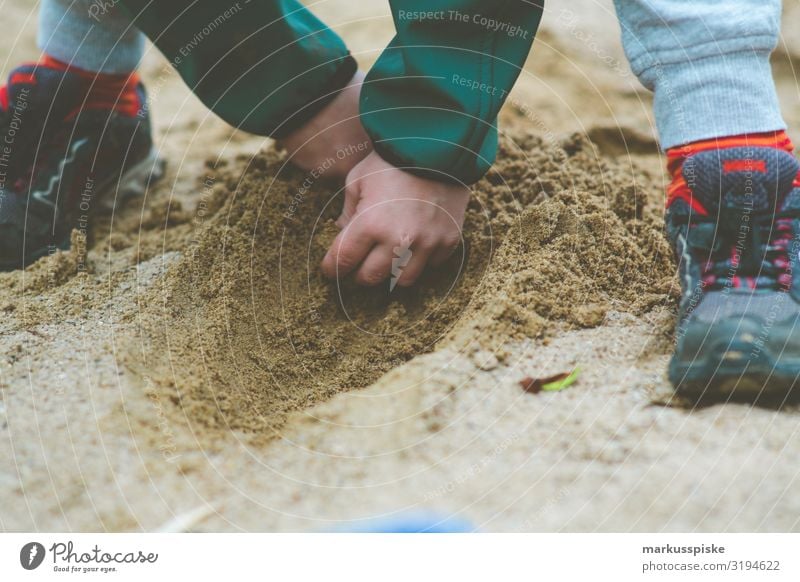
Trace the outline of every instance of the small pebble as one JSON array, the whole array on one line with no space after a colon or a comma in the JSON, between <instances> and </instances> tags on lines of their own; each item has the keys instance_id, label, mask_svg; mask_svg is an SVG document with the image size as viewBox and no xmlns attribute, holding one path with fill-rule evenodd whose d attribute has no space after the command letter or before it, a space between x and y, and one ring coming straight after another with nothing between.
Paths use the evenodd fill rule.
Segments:
<instances>
[{"instance_id":1,"label":"small pebble","mask_svg":"<svg viewBox=\"0 0 800 582\"><path fill-rule=\"evenodd\" d=\"M472 361L478 368L484 371L489 371L495 369L500 364L494 353L484 350L476 351L472 356Z\"/></svg>"}]
</instances>

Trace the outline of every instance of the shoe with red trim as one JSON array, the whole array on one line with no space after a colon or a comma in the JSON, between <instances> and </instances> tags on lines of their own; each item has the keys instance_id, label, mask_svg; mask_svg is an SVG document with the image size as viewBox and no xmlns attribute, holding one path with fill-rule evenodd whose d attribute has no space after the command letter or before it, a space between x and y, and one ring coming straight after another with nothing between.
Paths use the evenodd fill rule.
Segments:
<instances>
[{"instance_id":1,"label":"shoe with red trim","mask_svg":"<svg viewBox=\"0 0 800 582\"><path fill-rule=\"evenodd\" d=\"M800 376L800 270L800 165L791 152L791 142L777 147L755 138L743 145L715 143L670 156L675 178L670 188L666 218L668 234L676 254L682 288L676 349L669 367L669 378L679 393L699 399L735 398L781 400L793 395Z\"/></svg>"},{"instance_id":2,"label":"shoe with red trim","mask_svg":"<svg viewBox=\"0 0 800 582\"><path fill-rule=\"evenodd\" d=\"M49 58L37 64L24 65L11 72L7 86L0 87L0 271L22 268L46 254L69 247L71 230L78 229L85 234L90 227L92 215L103 198L105 204L127 194L141 193L150 181L161 176L164 166L154 153L144 90L136 75L121 77L95 74L73 69Z\"/></svg>"}]
</instances>

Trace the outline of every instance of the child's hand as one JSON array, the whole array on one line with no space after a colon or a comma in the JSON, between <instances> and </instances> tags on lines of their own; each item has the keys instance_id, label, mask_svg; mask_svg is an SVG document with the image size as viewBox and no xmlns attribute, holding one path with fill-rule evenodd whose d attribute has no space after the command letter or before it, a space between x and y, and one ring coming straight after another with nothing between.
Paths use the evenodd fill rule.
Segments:
<instances>
[{"instance_id":1,"label":"child's hand","mask_svg":"<svg viewBox=\"0 0 800 582\"><path fill-rule=\"evenodd\" d=\"M469 187L425 179L398 169L373 152L348 173L343 211L336 224L343 229L332 244L322 263L323 274L331 278L342 277L355 270L357 283L364 285L377 285L392 275L398 285L409 286L414 283L428 264L435 266L442 263L450 256L461 240L461 229L470 192Z\"/></svg>"}]
</instances>

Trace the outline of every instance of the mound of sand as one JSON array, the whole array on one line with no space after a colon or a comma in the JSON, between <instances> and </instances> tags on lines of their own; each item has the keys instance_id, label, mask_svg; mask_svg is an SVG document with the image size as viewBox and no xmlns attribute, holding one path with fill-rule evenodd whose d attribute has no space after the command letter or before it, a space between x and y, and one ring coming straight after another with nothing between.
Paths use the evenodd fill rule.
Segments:
<instances>
[{"instance_id":1,"label":"mound of sand","mask_svg":"<svg viewBox=\"0 0 800 582\"><path fill-rule=\"evenodd\" d=\"M306 176L285 166L278 154L268 150L236 170L226 166L209 173L194 221L203 227L185 242L181 258L171 265L164 282L142 297L141 334L130 346L128 362L145 381L144 388L175 404L173 414L196 427L198 438L212 442L221 431L236 430L267 438L276 433L287 413L310 406L337 393L368 386L387 371L417 355L441 348L490 351L502 358L504 344L524 337L545 338L568 327L591 327L602 323L609 309L640 314L674 301L676 290L669 249L662 232L658 201L648 201L643 193L655 189L633 182L625 168L599 156L593 144L577 135L560 144L550 144L528 132L503 141L496 169L477 185L466 217L464 244L441 270L426 275L414 289L361 288L346 280L339 284L323 279L317 266L337 231L333 221L341 209L342 192L322 183L310 186Z\"/></svg>"}]
</instances>

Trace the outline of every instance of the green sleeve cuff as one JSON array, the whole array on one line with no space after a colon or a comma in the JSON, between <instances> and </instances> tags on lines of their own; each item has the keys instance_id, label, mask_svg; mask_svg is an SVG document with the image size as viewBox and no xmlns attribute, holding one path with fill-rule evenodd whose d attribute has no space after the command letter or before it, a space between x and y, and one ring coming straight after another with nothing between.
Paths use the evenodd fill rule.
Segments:
<instances>
[{"instance_id":1,"label":"green sleeve cuff","mask_svg":"<svg viewBox=\"0 0 800 582\"><path fill-rule=\"evenodd\" d=\"M361 99L361 120L380 155L389 162L411 172L439 180L471 184L480 179L493 163L497 149L497 116L520 72L530 50L542 13L541 5L515 0L443 0L434 7L424 0L394 0L391 6L398 34L382 54L366 78Z\"/></svg>"}]
</instances>

